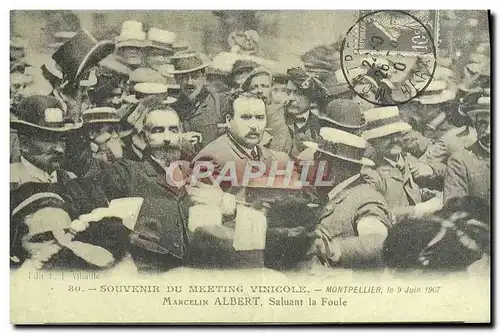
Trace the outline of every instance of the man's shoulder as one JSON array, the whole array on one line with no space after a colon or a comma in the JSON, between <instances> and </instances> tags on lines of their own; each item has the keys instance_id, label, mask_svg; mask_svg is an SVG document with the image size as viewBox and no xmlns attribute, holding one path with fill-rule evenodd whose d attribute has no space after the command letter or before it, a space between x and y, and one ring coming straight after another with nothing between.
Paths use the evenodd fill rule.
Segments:
<instances>
[{"instance_id":1,"label":"man's shoulder","mask_svg":"<svg viewBox=\"0 0 500 334\"><path fill-rule=\"evenodd\" d=\"M365 181L366 180L361 180L354 185L342 191L344 195L338 197L343 201L348 202L355 207L359 207L369 203L376 203L385 205L385 199L383 195L375 188L375 186Z\"/></svg>"},{"instance_id":2,"label":"man's shoulder","mask_svg":"<svg viewBox=\"0 0 500 334\"><path fill-rule=\"evenodd\" d=\"M195 157L192 161L196 161L204 157L209 156L216 159L224 156L231 151L229 142L228 141L229 139L226 133L208 144L203 148L200 151Z\"/></svg>"},{"instance_id":3,"label":"man's shoulder","mask_svg":"<svg viewBox=\"0 0 500 334\"><path fill-rule=\"evenodd\" d=\"M269 157L273 159L271 160L276 160L282 162L286 162L291 161L291 160L287 153L266 148L267 147L261 147L262 153L265 157Z\"/></svg>"}]
</instances>

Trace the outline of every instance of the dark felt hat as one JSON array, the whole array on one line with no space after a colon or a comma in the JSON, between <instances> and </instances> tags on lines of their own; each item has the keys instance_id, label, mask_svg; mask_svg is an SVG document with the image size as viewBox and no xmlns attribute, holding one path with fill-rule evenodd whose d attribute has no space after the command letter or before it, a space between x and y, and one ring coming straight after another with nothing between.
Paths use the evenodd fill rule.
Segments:
<instances>
[{"instance_id":1,"label":"dark felt hat","mask_svg":"<svg viewBox=\"0 0 500 334\"><path fill-rule=\"evenodd\" d=\"M205 57L195 51L181 51L172 56L171 63L174 67L174 69L170 71L170 74L181 74L193 72L203 69L209 66L209 62L205 58Z\"/></svg>"},{"instance_id":2,"label":"dark felt hat","mask_svg":"<svg viewBox=\"0 0 500 334\"><path fill-rule=\"evenodd\" d=\"M328 103L328 105L319 113L318 118L329 123L329 126L352 133L359 131L364 127L366 123L359 104L353 100L343 99L337 99Z\"/></svg>"},{"instance_id":3,"label":"dark felt hat","mask_svg":"<svg viewBox=\"0 0 500 334\"><path fill-rule=\"evenodd\" d=\"M80 123L70 123L65 118L65 114L60 102L52 96L33 95L35 96L26 97L20 102L11 118L11 127L20 130L32 131L35 129L43 130L53 132L62 132L74 130L79 128L83 125Z\"/></svg>"},{"instance_id":4,"label":"dark felt hat","mask_svg":"<svg viewBox=\"0 0 500 334\"><path fill-rule=\"evenodd\" d=\"M88 31L81 29L76 35L61 46L52 56L54 60L60 68L65 79L73 83L79 82L83 73L89 68L97 64L114 51L115 45L112 41L97 41Z\"/></svg>"}]
</instances>

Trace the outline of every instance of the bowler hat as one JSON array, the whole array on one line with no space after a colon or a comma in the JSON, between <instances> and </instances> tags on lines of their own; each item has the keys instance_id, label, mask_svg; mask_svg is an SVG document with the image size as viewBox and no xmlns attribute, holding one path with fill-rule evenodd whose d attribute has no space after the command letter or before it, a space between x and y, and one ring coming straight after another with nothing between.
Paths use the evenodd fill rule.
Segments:
<instances>
[{"instance_id":1,"label":"bowler hat","mask_svg":"<svg viewBox=\"0 0 500 334\"><path fill-rule=\"evenodd\" d=\"M204 56L194 51L180 51L173 56L171 60L172 65L174 65L174 69L170 74L183 74L197 71L205 68L209 66L209 62L205 58Z\"/></svg>"},{"instance_id":2,"label":"bowler hat","mask_svg":"<svg viewBox=\"0 0 500 334\"><path fill-rule=\"evenodd\" d=\"M65 118L65 114L59 101L53 97L49 96L35 95L23 99L16 108L13 116L10 121L12 127L21 131L21 130L32 131L36 129L40 130L44 130L52 132L64 132L81 128L82 123L69 123Z\"/></svg>"},{"instance_id":3,"label":"bowler hat","mask_svg":"<svg viewBox=\"0 0 500 334\"><path fill-rule=\"evenodd\" d=\"M328 122L331 126L351 133L359 131L366 125L366 123L359 104L353 100L343 99L337 99L328 103L324 110L321 110L318 116L319 119Z\"/></svg>"},{"instance_id":4,"label":"bowler hat","mask_svg":"<svg viewBox=\"0 0 500 334\"><path fill-rule=\"evenodd\" d=\"M317 143L307 141L303 143L305 146L333 157L363 165L374 166L374 162L369 159L364 157L368 144L365 139L351 133L336 129L327 127L321 127L317 142Z\"/></svg>"},{"instance_id":5,"label":"bowler hat","mask_svg":"<svg viewBox=\"0 0 500 334\"><path fill-rule=\"evenodd\" d=\"M240 73L244 71L251 71L256 68L259 67L259 64L253 61L244 59L239 59L234 62L231 73L233 76Z\"/></svg>"},{"instance_id":6,"label":"bowler hat","mask_svg":"<svg viewBox=\"0 0 500 334\"><path fill-rule=\"evenodd\" d=\"M73 83L78 83L80 80L83 73L89 68L97 64L114 51L115 46L112 41L98 41L88 32L82 29L77 34L58 49L52 56L52 57L60 68L66 80L68 80Z\"/></svg>"}]
</instances>

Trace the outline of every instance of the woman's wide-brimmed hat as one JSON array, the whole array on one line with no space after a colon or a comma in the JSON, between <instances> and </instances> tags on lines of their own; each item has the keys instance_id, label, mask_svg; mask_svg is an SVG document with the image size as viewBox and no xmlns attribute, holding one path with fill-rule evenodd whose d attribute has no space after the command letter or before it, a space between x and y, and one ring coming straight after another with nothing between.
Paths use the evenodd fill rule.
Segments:
<instances>
[{"instance_id":1,"label":"woman's wide-brimmed hat","mask_svg":"<svg viewBox=\"0 0 500 334\"><path fill-rule=\"evenodd\" d=\"M366 140L354 134L337 129L326 127L321 127L317 143L308 141L304 142L305 146L333 157L362 165L371 166L375 165L373 161L364 157L368 144Z\"/></svg>"}]
</instances>

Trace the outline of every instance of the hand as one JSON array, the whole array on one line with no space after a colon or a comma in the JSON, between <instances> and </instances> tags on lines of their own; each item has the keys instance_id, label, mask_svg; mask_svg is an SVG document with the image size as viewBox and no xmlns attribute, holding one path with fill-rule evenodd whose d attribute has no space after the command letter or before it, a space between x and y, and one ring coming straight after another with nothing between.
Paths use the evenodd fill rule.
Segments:
<instances>
[{"instance_id":1,"label":"hand","mask_svg":"<svg viewBox=\"0 0 500 334\"><path fill-rule=\"evenodd\" d=\"M435 212L441 210L443 206L443 200L442 195L440 195L429 200L418 204L414 206L414 212L415 216L420 217L424 216L423 215Z\"/></svg>"},{"instance_id":2,"label":"hand","mask_svg":"<svg viewBox=\"0 0 500 334\"><path fill-rule=\"evenodd\" d=\"M410 170L412 174L413 177L417 179L419 178L428 177L432 176L434 174L434 170L429 165L422 162L417 161L417 162L410 163Z\"/></svg>"},{"instance_id":3,"label":"hand","mask_svg":"<svg viewBox=\"0 0 500 334\"><path fill-rule=\"evenodd\" d=\"M197 182L196 186L192 186L190 185L186 187L188 193L192 201L197 204L202 204L220 206L221 204L224 193L221 188L217 184L213 185L208 185L201 182Z\"/></svg>"},{"instance_id":4,"label":"hand","mask_svg":"<svg viewBox=\"0 0 500 334\"><path fill-rule=\"evenodd\" d=\"M192 131L190 131L182 134L182 138L190 142L194 145L202 142L203 139L201 133Z\"/></svg>"},{"instance_id":5,"label":"hand","mask_svg":"<svg viewBox=\"0 0 500 334\"><path fill-rule=\"evenodd\" d=\"M330 266L328 265L336 263L339 261L341 253L340 247L334 239L327 238L324 234L319 231L315 231L316 236L316 240L314 242L313 247L318 258L325 266Z\"/></svg>"}]
</instances>

